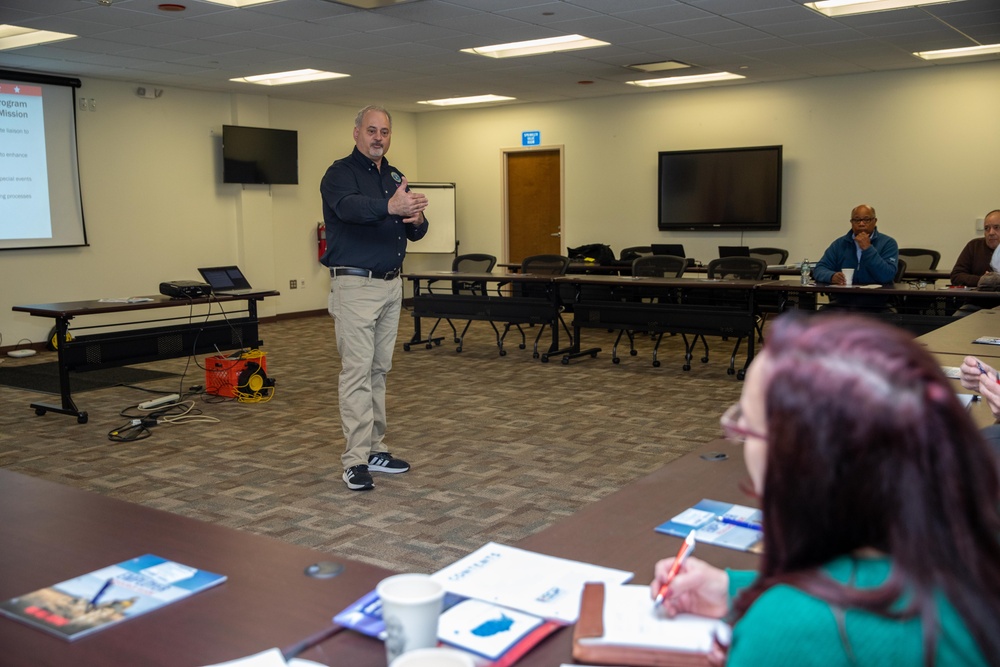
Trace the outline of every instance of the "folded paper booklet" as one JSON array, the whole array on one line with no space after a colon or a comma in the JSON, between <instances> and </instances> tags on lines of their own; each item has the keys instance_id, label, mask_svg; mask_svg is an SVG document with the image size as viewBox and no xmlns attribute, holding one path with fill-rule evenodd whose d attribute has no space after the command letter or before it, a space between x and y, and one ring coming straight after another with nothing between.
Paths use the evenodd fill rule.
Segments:
<instances>
[{"instance_id":1,"label":"folded paper booklet","mask_svg":"<svg viewBox=\"0 0 1000 667\"><path fill-rule=\"evenodd\" d=\"M763 545L763 534L760 528L762 517L761 511L752 507L717 501L704 499L695 505L655 528L659 532L684 538L694 529L697 542L757 553L761 552Z\"/></svg>"},{"instance_id":2,"label":"folded paper booklet","mask_svg":"<svg viewBox=\"0 0 1000 667\"><path fill-rule=\"evenodd\" d=\"M226 577L147 554L143 556L98 570L0 603L0 613L69 640L75 639L171 603L224 582Z\"/></svg>"},{"instance_id":3,"label":"folded paper booklet","mask_svg":"<svg viewBox=\"0 0 1000 667\"><path fill-rule=\"evenodd\" d=\"M594 664L663 667L708 667L707 655L712 646L713 636L721 621L690 614L682 614L668 619L653 603L648 586L624 585L617 586L592 583L586 585L583 593L579 618L574 630L573 645L573 656L576 661Z\"/></svg>"},{"instance_id":4,"label":"folded paper booklet","mask_svg":"<svg viewBox=\"0 0 1000 667\"><path fill-rule=\"evenodd\" d=\"M463 598L452 594L446 594L439 623L438 639L442 643L469 653L477 667L510 667L543 639L563 626L558 623L482 601ZM334 623L379 639L384 637L385 626L381 616L381 602L376 592L372 591L333 617Z\"/></svg>"},{"instance_id":5,"label":"folded paper booklet","mask_svg":"<svg viewBox=\"0 0 1000 667\"><path fill-rule=\"evenodd\" d=\"M1000 337L983 336L976 339L972 342L977 344L1000 345Z\"/></svg>"}]
</instances>

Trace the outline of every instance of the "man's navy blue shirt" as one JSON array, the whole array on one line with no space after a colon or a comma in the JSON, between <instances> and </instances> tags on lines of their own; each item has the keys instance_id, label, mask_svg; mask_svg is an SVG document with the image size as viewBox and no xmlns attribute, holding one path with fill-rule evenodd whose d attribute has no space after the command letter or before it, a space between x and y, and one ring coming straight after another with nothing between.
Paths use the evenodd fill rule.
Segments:
<instances>
[{"instance_id":1,"label":"man's navy blue shirt","mask_svg":"<svg viewBox=\"0 0 1000 667\"><path fill-rule=\"evenodd\" d=\"M426 219L419 225L402 223L402 216L388 214L388 203L404 176L383 157L381 170L355 147L350 156L338 160L328 168L321 182L320 189L322 197L324 222L326 227L327 250L320 262L329 267L355 267L371 271L375 274L384 274L401 268L408 240L416 241L424 237L429 227Z\"/></svg>"}]
</instances>

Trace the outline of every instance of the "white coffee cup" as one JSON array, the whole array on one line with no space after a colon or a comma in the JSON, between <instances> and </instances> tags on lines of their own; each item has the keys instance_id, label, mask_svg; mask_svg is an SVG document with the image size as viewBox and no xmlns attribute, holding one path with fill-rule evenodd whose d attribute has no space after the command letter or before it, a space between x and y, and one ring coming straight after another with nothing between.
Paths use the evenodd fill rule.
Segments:
<instances>
[{"instance_id":1,"label":"white coffee cup","mask_svg":"<svg viewBox=\"0 0 1000 667\"><path fill-rule=\"evenodd\" d=\"M474 667L474 661L470 655L453 649L445 648L423 648L407 652L393 660L390 667Z\"/></svg>"},{"instance_id":2,"label":"white coffee cup","mask_svg":"<svg viewBox=\"0 0 1000 667\"><path fill-rule=\"evenodd\" d=\"M850 287L853 283L853 280L855 269L851 268L843 268L842 270L845 280L845 284Z\"/></svg>"},{"instance_id":3,"label":"white coffee cup","mask_svg":"<svg viewBox=\"0 0 1000 667\"><path fill-rule=\"evenodd\" d=\"M415 649L435 647L437 643L438 625L444 594L443 586L425 574L401 574L389 577L381 581L376 588L382 607L382 615L386 629L385 644L388 664L399 656Z\"/></svg>"}]
</instances>

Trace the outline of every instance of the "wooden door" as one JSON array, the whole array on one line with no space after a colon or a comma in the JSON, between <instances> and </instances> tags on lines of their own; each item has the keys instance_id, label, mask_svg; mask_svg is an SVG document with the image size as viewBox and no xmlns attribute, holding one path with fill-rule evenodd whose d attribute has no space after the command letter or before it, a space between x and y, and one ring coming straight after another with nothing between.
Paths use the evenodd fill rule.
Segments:
<instances>
[{"instance_id":1,"label":"wooden door","mask_svg":"<svg viewBox=\"0 0 1000 667\"><path fill-rule=\"evenodd\" d=\"M521 262L525 257L540 254L563 254L561 235L562 212L561 207L562 194L561 153L560 149L505 152L507 231L508 262Z\"/></svg>"}]
</instances>

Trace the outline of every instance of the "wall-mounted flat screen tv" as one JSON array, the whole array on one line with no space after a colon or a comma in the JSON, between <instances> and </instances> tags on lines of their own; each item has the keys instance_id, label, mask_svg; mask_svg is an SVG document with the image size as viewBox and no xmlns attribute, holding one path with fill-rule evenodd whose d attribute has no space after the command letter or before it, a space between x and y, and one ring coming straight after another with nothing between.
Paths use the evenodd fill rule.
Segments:
<instances>
[{"instance_id":1,"label":"wall-mounted flat screen tv","mask_svg":"<svg viewBox=\"0 0 1000 667\"><path fill-rule=\"evenodd\" d=\"M671 231L732 231L779 230L781 225L782 163L782 146L770 146L658 152L658 229Z\"/></svg>"},{"instance_id":2,"label":"wall-mounted flat screen tv","mask_svg":"<svg viewBox=\"0 0 1000 667\"><path fill-rule=\"evenodd\" d=\"M298 148L296 131L240 126L223 125L223 183L261 184L298 184Z\"/></svg>"}]
</instances>

